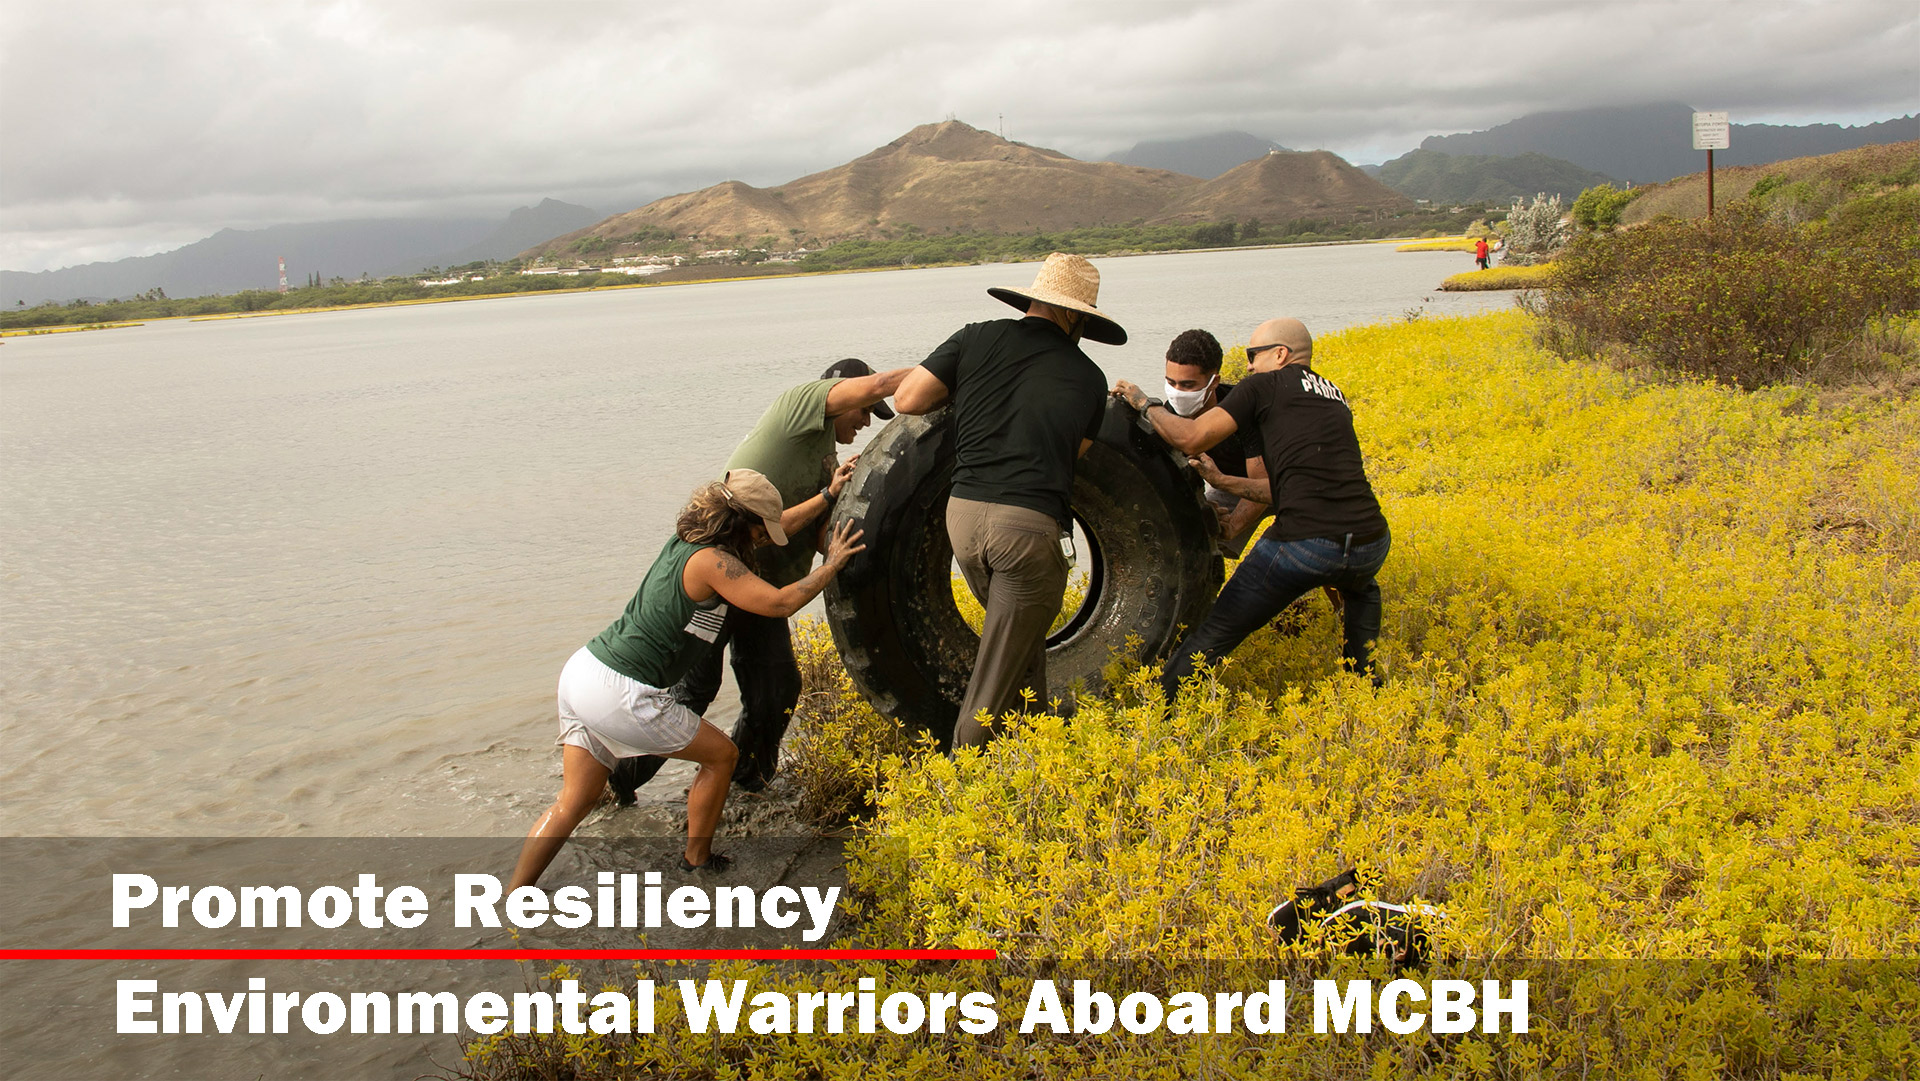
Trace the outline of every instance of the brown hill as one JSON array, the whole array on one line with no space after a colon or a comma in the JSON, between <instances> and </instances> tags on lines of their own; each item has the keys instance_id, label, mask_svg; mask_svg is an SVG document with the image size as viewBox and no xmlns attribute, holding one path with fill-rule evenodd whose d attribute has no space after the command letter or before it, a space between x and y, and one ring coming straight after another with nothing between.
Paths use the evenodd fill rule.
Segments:
<instances>
[{"instance_id":1,"label":"brown hill","mask_svg":"<svg viewBox=\"0 0 1920 1081\"><path fill-rule=\"evenodd\" d=\"M848 164L794 181L782 189L783 201L807 218L813 232L827 238L863 234L875 229L910 224L927 231L1000 231L1054 230L1132 220L1150 215L1199 180L1163 170L1081 161L1052 150L1014 143L956 121L918 126L903 137Z\"/></svg>"},{"instance_id":2,"label":"brown hill","mask_svg":"<svg viewBox=\"0 0 1920 1081\"><path fill-rule=\"evenodd\" d=\"M908 225L930 232L1053 230L1142 219L1201 181L1162 170L1080 161L1055 151L1012 142L957 121L918 126L906 135L851 162L767 190L732 181L694 192L667 197L531 249L528 256L563 250L582 238L601 238L615 245L658 229L678 237L708 240L772 237L782 243L798 237L815 244L851 237L872 236Z\"/></svg>"},{"instance_id":3,"label":"brown hill","mask_svg":"<svg viewBox=\"0 0 1920 1081\"><path fill-rule=\"evenodd\" d=\"M772 193L738 181L727 181L700 191L665 197L636 210L619 215L570 235L615 238L632 234L650 226L678 236L787 236L792 228L805 228L804 220Z\"/></svg>"},{"instance_id":4,"label":"brown hill","mask_svg":"<svg viewBox=\"0 0 1920 1081\"><path fill-rule=\"evenodd\" d=\"M918 126L900 138L848 163L765 190L733 180L699 191L667 197L531 249L523 257L566 256L590 239L597 253L637 252L671 237L720 245L771 237L776 245L800 242L814 247L841 239L895 235L907 226L927 232L1010 233L1151 221L1169 223L1260 219L1275 222L1305 217L1351 219L1378 211L1411 209L1412 203L1328 152L1282 153L1254 160L1210 181L1162 170L1074 159L1056 151L1012 142L957 121Z\"/></svg>"},{"instance_id":5,"label":"brown hill","mask_svg":"<svg viewBox=\"0 0 1920 1081\"><path fill-rule=\"evenodd\" d=\"M1328 151L1274 151L1248 162L1194 188L1150 219L1151 224L1178 224L1258 218L1269 224L1304 218L1351 220L1372 215L1415 209L1413 202Z\"/></svg>"}]
</instances>

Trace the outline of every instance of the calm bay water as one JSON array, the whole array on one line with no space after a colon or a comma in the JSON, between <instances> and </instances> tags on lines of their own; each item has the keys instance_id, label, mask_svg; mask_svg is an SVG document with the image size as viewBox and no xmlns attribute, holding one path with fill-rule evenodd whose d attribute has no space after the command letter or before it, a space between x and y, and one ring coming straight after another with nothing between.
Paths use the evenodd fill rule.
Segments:
<instances>
[{"instance_id":1,"label":"calm bay water","mask_svg":"<svg viewBox=\"0 0 1920 1081\"><path fill-rule=\"evenodd\" d=\"M0 717L5 732L0 833L82 835L516 835L555 789L553 686L564 659L617 613L661 543L686 492L712 475L774 394L850 354L882 368L916 362L962 323L1009 314L984 288L1029 283L1035 265L1006 265L674 287L226 321L158 323L135 329L9 339L0 353ZM1318 333L1424 309L1435 316L1507 306L1507 294L1440 295L1430 287L1469 260L1363 245L1104 259L1101 304L1131 331L1130 346L1087 350L1112 375L1157 384L1164 343L1187 326L1204 326L1232 345L1267 315L1296 314Z\"/></svg>"}]
</instances>

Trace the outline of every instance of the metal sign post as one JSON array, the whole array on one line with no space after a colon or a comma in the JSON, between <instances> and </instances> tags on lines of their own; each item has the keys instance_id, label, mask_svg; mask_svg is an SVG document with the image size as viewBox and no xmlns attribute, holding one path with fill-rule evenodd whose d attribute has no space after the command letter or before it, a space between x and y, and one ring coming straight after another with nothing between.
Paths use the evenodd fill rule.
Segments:
<instances>
[{"instance_id":1,"label":"metal sign post","mask_svg":"<svg viewBox=\"0 0 1920 1081\"><path fill-rule=\"evenodd\" d=\"M1727 112L1694 112L1692 121L1693 149L1707 151L1707 217L1712 218L1714 204L1714 183L1713 150L1729 148L1730 126Z\"/></svg>"}]
</instances>

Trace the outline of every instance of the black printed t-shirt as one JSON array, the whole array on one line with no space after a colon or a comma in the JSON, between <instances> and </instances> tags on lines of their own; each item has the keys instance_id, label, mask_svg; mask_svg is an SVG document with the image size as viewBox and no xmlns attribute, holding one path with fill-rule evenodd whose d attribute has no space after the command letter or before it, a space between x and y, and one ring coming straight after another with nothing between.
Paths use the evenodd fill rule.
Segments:
<instances>
[{"instance_id":1,"label":"black printed t-shirt","mask_svg":"<svg viewBox=\"0 0 1920 1081\"><path fill-rule=\"evenodd\" d=\"M922 363L949 390L956 439L953 495L971 500L1029 508L1049 515L1069 527L1071 489L1080 440L1094 438L1103 417L1108 385L1101 370L1049 319L1028 317L971 324L960 329Z\"/></svg>"},{"instance_id":2,"label":"black printed t-shirt","mask_svg":"<svg viewBox=\"0 0 1920 1081\"><path fill-rule=\"evenodd\" d=\"M1388 525L1367 480L1349 406L1339 388L1304 365L1289 365L1279 370L1251 374L1221 404L1249 440L1248 446L1259 446L1268 473L1275 520L1264 537L1280 541L1377 534Z\"/></svg>"}]
</instances>

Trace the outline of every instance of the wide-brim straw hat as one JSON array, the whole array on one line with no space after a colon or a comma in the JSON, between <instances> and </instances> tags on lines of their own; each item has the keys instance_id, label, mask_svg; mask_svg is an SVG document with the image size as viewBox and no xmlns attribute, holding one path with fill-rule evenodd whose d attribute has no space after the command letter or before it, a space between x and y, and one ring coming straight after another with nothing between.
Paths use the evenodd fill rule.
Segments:
<instances>
[{"instance_id":1,"label":"wide-brim straw hat","mask_svg":"<svg viewBox=\"0 0 1920 1081\"><path fill-rule=\"evenodd\" d=\"M1112 345L1125 345L1128 334L1117 322L1096 308L1100 279L1099 271L1085 257L1056 252L1048 255L1030 288L1024 290L996 287L986 290L990 296L1024 311L1030 302L1037 301L1056 307L1084 313L1092 317L1081 334L1085 339Z\"/></svg>"}]
</instances>

